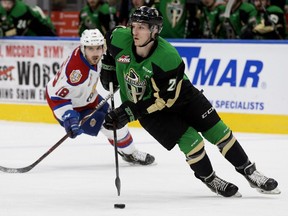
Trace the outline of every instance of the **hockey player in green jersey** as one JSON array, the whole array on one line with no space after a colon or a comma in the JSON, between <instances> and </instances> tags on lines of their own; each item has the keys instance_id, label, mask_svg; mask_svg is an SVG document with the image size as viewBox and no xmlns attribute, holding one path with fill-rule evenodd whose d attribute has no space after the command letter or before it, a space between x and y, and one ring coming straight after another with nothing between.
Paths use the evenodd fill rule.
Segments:
<instances>
[{"instance_id":1,"label":"hockey player in green jersey","mask_svg":"<svg viewBox=\"0 0 288 216\"><path fill-rule=\"evenodd\" d=\"M139 7L143 6L147 6L150 5L150 6L154 4L154 0L122 0L120 5L119 18L119 23L122 25L126 26L129 20L130 15Z\"/></svg>"},{"instance_id":2,"label":"hockey player in green jersey","mask_svg":"<svg viewBox=\"0 0 288 216\"><path fill-rule=\"evenodd\" d=\"M1 0L0 11L0 36L56 36L56 33L54 27L51 22L49 23L46 19L41 16L30 7L20 0Z\"/></svg>"},{"instance_id":3,"label":"hockey player in green jersey","mask_svg":"<svg viewBox=\"0 0 288 216\"><path fill-rule=\"evenodd\" d=\"M175 48L169 43L158 35L162 28L162 18L156 9L143 6L136 10L130 17L131 28L117 28L106 35L107 47L109 51L102 61L101 82L105 89L109 89L109 83L113 82L115 87L119 85L122 104L117 108L109 112L105 117L104 127L111 130L124 127L129 122L138 120L144 129L150 133L162 146L170 151L176 144L185 155L187 162L197 178L209 187L212 191L225 197L241 196L236 185L222 179L215 173L205 149L204 138L218 147L222 155L235 167L236 171L245 177L251 186L263 193L274 194L280 193L277 181L262 174L256 168L255 163L252 163L228 126L224 123L203 93L193 86L185 74L185 64Z\"/></svg>"}]
</instances>

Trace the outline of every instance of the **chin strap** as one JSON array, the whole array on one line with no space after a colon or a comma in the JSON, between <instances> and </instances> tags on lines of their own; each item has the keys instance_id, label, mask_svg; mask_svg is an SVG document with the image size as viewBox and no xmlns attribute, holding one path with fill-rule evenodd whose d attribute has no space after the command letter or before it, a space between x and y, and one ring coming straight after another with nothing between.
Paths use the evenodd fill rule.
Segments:
<instances>
[{"instance_id":1,"label":"chin strap","mask_svg":"<svg viewBox=\"0 0 288 216\"><path fill-rule=\"evenodd\" d=\"M155 38L152 37L152 33L154 28L152 27L154 26L150 27L150 39L143 44L144 45L138 46L140 47L144 47L150 43L151 42L155 41L158 36L160 32L159 31L155 34Z\"/></svg>"},{"instance_id":2,"label":"chin strap","mask_svg":"<svg viewBox=\"0 0 288 216\"><path fill-rule=\"evenodd\" d=\"M152 36L152 31L150 34L150 39L146 41L143 45L139 46L140 47L144 47L150 43L151 42L155 41L154 37L153 39Z\"/></svg>"}]
</instances>

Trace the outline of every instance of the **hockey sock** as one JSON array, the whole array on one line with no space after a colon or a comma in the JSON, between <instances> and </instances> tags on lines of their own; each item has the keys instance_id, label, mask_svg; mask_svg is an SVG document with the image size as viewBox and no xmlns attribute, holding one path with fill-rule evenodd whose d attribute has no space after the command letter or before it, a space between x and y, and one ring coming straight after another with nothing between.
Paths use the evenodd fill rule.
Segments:
<instances>
[{"instance_id":1,"label":"hockey sock","mask_svg":"<svg viewBox=\"0 0 288 216\"><path fill-rule=\"evenodd\" d=\"M191 155L187 156L187 161L190 166L190 167L195 173L197 175L201 177L206 177L210 175L213 171L213 169L209 158L205 151L204 147L202 147L199 151ZM201 158L202 159L198 160L200 156Z\"/></svg>"},{"instance_id":2,"label":"hockey sock","mask_svg":"<svg viewBox=\"0 0 288 216\"><path fill-rule=\"evenodd\" d=\"M238 167L242 166L247 163L248 159L248 157L243 149L239 143L235 138L231 132L229 137L225 140L218 144L217 145L219 149L222 154L230 163L234 165L234 167Z\"/></svg>"}]
</instances>

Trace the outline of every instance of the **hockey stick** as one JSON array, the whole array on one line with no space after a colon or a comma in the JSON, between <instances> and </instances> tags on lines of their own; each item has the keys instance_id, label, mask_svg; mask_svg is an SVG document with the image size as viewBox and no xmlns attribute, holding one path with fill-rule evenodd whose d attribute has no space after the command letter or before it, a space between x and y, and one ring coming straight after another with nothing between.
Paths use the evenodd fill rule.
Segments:
<instances>
[{"instance_id":1,"label":"hockey stick","mask_svg":"<svg viewBox=\"0 0 288 216\"><path fill-rule=\"evenodd\" d=\"M113 128L114 142L114 146L115 160L116 172L115 185L117 189L118 196L120 196L121 185L121 181L119 175L119 166L118 155L117 138L117 132L115 123L113 123ZM113 82L110 82L109 85L110 95L112 95L111 98L111 105L113 111L115 108L114 98L113 91Z\"/></svg>"},{"instance_id":2,"label":"hockey stick","mask_svg":"<svg viewBox=\"0 0 288 216\"><path fill-rule=\"evenodd\" d=\"M70 132L69 132L64 136L37 160L35 162L28 166L20 168L11 168L0 166L0 171L8 173L25 173L31 170L32 169L45 158L61 144L70 136ZM95 108L91 113L87 115L80 121L79 125L81 126L96 112L105 105L106 102L111 98L113 98L113 92L112 92L103 99Z\"/></svg>"},{"instance_id":3,"label":"hockey stick","mask_svg":"<svg viewBox=\"0 0 288 216\"><path fill-rule=\"evenodd\" d=\"M230 18L231 10L235 0L228 0L228 3L227 3L225 8L224 17L229 19Z\"/></svg>"}]
</instances>

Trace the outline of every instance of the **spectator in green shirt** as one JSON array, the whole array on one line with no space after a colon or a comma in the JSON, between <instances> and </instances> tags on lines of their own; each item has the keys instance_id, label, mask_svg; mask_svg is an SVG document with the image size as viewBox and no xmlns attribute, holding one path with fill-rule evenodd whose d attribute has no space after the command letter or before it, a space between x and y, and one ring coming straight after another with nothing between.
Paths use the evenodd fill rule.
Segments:
<instances>
[{"instance_id":1,"label":"spectator in green shirt","mask_svg":"<svg viewBox=\"0 0 288 216\"><path fill-rule=\"evenodd\" d=\"M201 0L200 15L200 21L199 25L200 33L200 38L205 38L212 39L217 38L220 22L220 15L225 9L225 5L224 3L220 3L215 0Z\"/></svg>"},{"instance_id":2,"label":"spectator in green shirt","mask_svg":"<svg viewBox=\"0 0 288 216\"><path fill-rule=\"evenodd\" d=\"M189 12L187 10L188 8L186 4L188 0L167 0L163 1L157 0L155 2L155 7L161 14L163 18L163 28L160 34L161 37L166 38L187 38L187 35L189 35L188 28L189 23L188 16Z\"/></svg>"},{"instance_id":3,"label":"spectator in green shirt","mask_svg":"<svg viewBox=\"0 0 288 216\"><path fill-rule=\"evenodd\" d=\"M87 5L84 6L81 10L79 16L79 37L85 29L94 29L96 28L100 30L102 34L104 34L109 30L113 28L118 24L118 20L116 14L116 7L113 5L109 5L109 3L101 0L87 0Z\"/></svg>"},{"instance_id":4,"label":"spectator in green shirt","mask_svg":"<svg viewBox=\"0 0 288 216\"><path fill-rule=\"evenodd\" d=\"M55 27L48 21L46 16L41 16L40 13L35 11L29 6L20 0L0 0L1 4L0 5L0 36L56 36Z\"/></svg>"}]
</instances>

